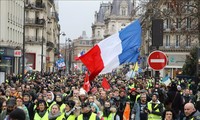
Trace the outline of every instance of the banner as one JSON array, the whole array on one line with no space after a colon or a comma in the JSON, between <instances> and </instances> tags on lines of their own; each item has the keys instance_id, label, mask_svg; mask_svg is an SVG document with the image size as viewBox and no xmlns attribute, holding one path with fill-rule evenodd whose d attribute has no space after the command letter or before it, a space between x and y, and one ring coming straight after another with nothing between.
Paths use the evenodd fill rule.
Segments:
<instances>
[{"instance_id":1,"label":"banner","mask_svg":"<svg viewBox=\"0 0 200 120\"><path fill-rule=\"evenodd\" d=\"M57 60L56 62L56 66L59 70L60 69L64 67L65 67L65 65L64 58L61 58Z\"/></svg>"}]
</instances>

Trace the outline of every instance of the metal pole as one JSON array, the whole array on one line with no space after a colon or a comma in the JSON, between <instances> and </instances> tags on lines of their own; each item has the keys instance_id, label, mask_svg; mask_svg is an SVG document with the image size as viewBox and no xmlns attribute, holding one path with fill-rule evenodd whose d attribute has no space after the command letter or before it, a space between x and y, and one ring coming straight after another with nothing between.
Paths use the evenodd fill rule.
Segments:
<instances>
[{"instance_id":1,"label":"metal pole","mask_svg":"<svg viewBox=\"0 0 200 120\"><path fill-rule=\"evenodd\" d=\"M66 57L67 48L66 41L67 43L67 39L66 37L65 44L65 63L66 69L65 67L65 72L67 75L67 55Z\"/></svg>"},{"instance_id":2,"label":"metal pole","mask_svg":"<svg viewBox=\"0 0 200 120\"><path fill-rule=\"evenodd\" d=\"M25 0L24 1L24 13L23 20L24 18L23 23L23 47L22 54L23 52L22 61L22 81L23 81L25 76L24 72L25 68Z\"/></svg>"},{"instance_id":3,"label":"metal pole","mask_svg":"<svg viewBox=\"0 0 200 120\"><path fill-rule=\"evenodd\" d=\"M70 44L70 40L68 40L69 44L69 49L68 47L69 51L68 50L69 54L69 58L68 71L70 75L71 73L70 69L71 67L71 50L70 46L71 48Z\"/></svg>"},{"instance_id":4,"label":"metal pole","mask_svg":"<svg viewBox=\"0 0 200 120\"><path fill-rule=\"evenodd\" d=\"M43 73L43 48L44 40L43 36L44 28L42 30L42 44L41 48L42 46L41 51L41 76Z\"/></svg>"}]
</instances>

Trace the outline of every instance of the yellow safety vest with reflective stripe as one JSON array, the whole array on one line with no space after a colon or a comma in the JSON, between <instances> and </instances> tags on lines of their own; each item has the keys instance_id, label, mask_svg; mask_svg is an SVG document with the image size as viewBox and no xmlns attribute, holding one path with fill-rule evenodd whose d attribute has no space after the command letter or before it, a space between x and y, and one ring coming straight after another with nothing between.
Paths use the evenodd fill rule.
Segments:
<instances>
[{"instance_id":1,"label":"yellow safety vest with reflective stripe","mask_svg":"<svg viewBox=\"0 0 200 120\"><path fill-rule=\"evenodd\" d=\"M148 115L148 120L161 120L161 116L150 113ZM150 102L148 102L147 106L148 110L152 111L152 103ZM157 112L160 112L159 109L154 110ZM155 108L159 105L157 104L153 107Z\"/></svg>"},{"instance_id":2,"label":"yellow safety vest with reflective stripe","mask_svg":"<svg viewBox=\"0 0 200 120\"><path fill-rule=\"evenodd\" d=\"M90 120L96 120L96 114L94 113L92 113L89 119ZM79 115L77 120L83 120L83 114L82 114L80 115Z\"/></svg>"},{"instance_id":3,"label":"yellow safety vest with reflective stripe","mask_svg":"<svg viewBox=\"0 0 200 120\"><path fill-rule=\"evenodd\" d=\"M48 120L48 112L47 110L43 117L40 117L38 113L36 112L34 116L34 120Z\"/></svg>"}]
</instances>

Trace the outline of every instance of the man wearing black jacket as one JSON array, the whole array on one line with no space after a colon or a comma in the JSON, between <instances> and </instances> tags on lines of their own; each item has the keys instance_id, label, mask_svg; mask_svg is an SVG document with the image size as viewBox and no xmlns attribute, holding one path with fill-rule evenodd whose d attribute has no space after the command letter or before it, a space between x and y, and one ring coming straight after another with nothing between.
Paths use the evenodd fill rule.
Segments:
<instances>
[{"instance_id":1,"label":"man wearing black jacket","mask_svg":"<svg viewBox=\"0 0 200 120\"><path fill-rule=\"evenodd\" d=\"M182 98L180 93L178 92L177 87L175 83L172 83L170 88L167 94L167 99L165 103L165 105L172 103L172 108L170 109L173 109L177 118L179 117L179 112L180 112L182 107L181 107L183 104Z\"/></svg>"}]
</instances>

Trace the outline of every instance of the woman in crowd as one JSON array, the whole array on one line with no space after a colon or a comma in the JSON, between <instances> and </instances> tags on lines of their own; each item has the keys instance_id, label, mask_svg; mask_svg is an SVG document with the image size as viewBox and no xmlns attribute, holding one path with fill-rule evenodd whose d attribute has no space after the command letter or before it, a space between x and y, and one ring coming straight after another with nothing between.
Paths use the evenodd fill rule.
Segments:
<instances>
[{"instance_id":1,"label":"woman in crowd","mask_svg":"<svg viewBox=\"0 0 200 120\"><path fill-rule=\"evenodd\" d=\"M37 103L36 111L35 112L34 116L34 120L48 120L48 114L47 105L45 101L43 100L39 100Z\"/></svg>"},{"instance_id":2,"label":"woman in crowd","mask_svg":"<svg viewBox=\"0 0 200 120\"><path fill-rule=\"evenodd\" d=\"M168 109L164 111L162 116L162 120L177 120L175 119L175 115L173 111L174 110L170 110Z\"/></svg>"},{"instance_id":3,"label":"woman in crowd","mask_svg":"<svg viewBox=\"0 0 200 120\"><path fill-rule=\"evenodd\" d=\"M60 110L60 106L57 104L56 104L52 105L52 106L48 116L49 120L62 120L62 118Z\"/></svg>"},{"instance_id":4,"label":"woman in crowd","mask_svg":"<svg viewBox=\"0 0 200 120\"><path fill-rule=\"evenodd\" d=\"M74 113L75 109L75 102L72 100L67 100L69 101L65 101L65 105L66 105L64 110L62 116L63 119L61 120L75 120L76 116Z\"/></svg>"}]
</instances>

